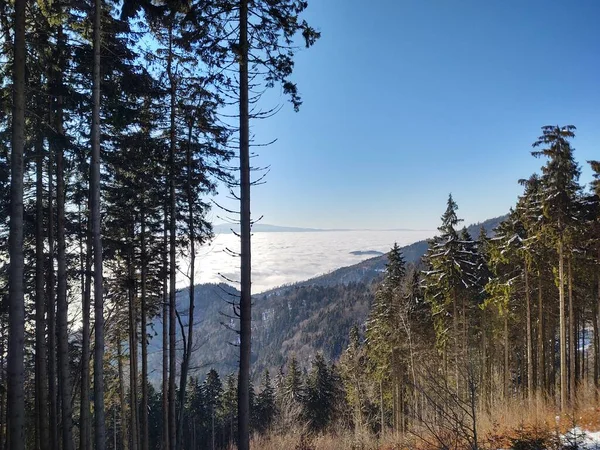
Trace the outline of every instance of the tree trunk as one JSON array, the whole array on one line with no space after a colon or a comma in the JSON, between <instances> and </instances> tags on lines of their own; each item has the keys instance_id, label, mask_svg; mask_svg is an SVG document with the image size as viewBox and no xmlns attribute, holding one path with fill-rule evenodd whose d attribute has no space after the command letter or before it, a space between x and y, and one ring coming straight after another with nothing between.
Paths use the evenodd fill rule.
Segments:
<instances>
[{"instance_id":1,"label":"tree trunk","mask_svg":"<svg viewBox=\"0 0 600 450\"><path fill-rule=\"evenodd\" d=\"M453 311L452 315L453 327L454 355L454 370L455 374L456 394L458 396L460 392L459 379L459 360L458 362L459 354L459 348L458 325L458 316L457 297L456 292L453 288Z\"/></svg>"},{"instance_id":2,"label":"tree trunk","mask_svg":"<svg viewBox=\"0 0 600 450\"><path fill-rule=\"evenodd\" d=\"M94 0L93 45L93 90L92 97L93 103L91 137L92 144L91 159L91 204L92 240L94 263L94 318L95 322L94 329L95 333L94 354L94 406L95 450L104 450L106 446L104 400L104 370L103 366L104 354L104 320L103 311L104 307L103 288L103 263L100 206L100 160L101 156L100 141L100 93L101 75L100 71L101 57L101 22L102 0Z\"/></svg>"},{"instance_id":3,"label":"tree trunk","mask_svg":"<svg viewBox=\"0 0 600 450\"><path fill-rule=\"evenodd\" d=\"M9 332L7 370L7 379L8 401L7 399L9 448L13 450L23 450L25 446L24 354L25 336L24 275L23 230L23 179L24 163L23 159L25 140L25 65L26 53L25 30L25 0L15 0L13 88L11 170L10 203L9 255L10 260L9 271L9 296L8 300L9 322Z\"/></svg>"},{"instance_id":4,"label":"tree trunk","mask_svg":"<svg viewBox=\"0 0 600 450\"><path fill-rule=\"evenodd\" d=\"M86 231L80 238L80 243L82 287L82 339L81 380L80 389L81 393L80 406L80 450L91 450L90 397L90 312L91 298L90 257L91 252L90 227L89 215L86 221ZM84 239L86 243L86 253L83 252L83 243ZM80 230L83 229L80 210Z\"/></svg>"},{"instance_id":5,"label":"tree trunk","mask_svg":"<svg viewBox=\"0 0 600 450\"><path fill-rule=\"evenodd\" d=\"M50 153L47 164L48 166L48 228L47 232L48 244L47 294L48 340L48 384L49 406L50 446L52 450L58 450L59 446L58 427L58 397L56 369L56 363L57 359L56 350L56 311L55 288L54 259L54 234L53 179L53 159ZM54 145L50 145L51 154Z\"/></svg>"},{"instance_id":6,"label":"tree trunk","mask_svg":"<svg viewBox=\"0 0 600 450\"><path fill-rule=\"evenodd\" d=\"M140 420L141 428L141 450L149 450L148 395L148 352L147 329L147 267L146 232L144 207L142 204L141 223L141 347L142 355L141 396L141 416Z\"/></svg>"},{"instance_id":7,"label":"tree trunk","mask_svg":"<svg viewBox=\"0 0 600 450\"><path fill-rule=\"evenodd\" d=\"M185 404L187 378L189 366L193 345L194 306L195 304L195 244L196 238L194 226L194 198L192 188L192 151L191 147L192 129L192 124L190 124L188 132L187 161L188 168L187 185L188 217L188 228L190 243L190 266L189 301L187 346L184 350L181 366L179 393L179 405ZM177 450L181 450L183 446L183 436L184 408L180 407L178 420L177 437Z\"/></svg>"},{"instance_id":8,"label":"tree trunk","mask_svg":"<svg viewBox=\"0 0 600 450\"><path fill-rule=\"evenodd\" d=\"M0 450L5 450L5 428L7 424L6 419L7 419L5 409L5 397L6 387L5 383L4 370L0 370L0 386L2 387L0 390ZM5 338L4 325L0 323L0 368L4 367L5 359L4 361L5 349Z\"/></svg>"},{"instance_id":9,"label":"tree trunk","mask_svg":"<svg viewBox=\"0 0 600 450\"><path fill-rule=\"evenodd\" d=\"M569 319L568 323L569 343L569 388L570 386L569 398L571 406L574 406L576 401L576 387L577 383L576 370L576 364L577 360L576 355L576 320L573 301L573 285L572 262L572 256L569 256L567 260L568 284L568 297Z\"/></svg>"},{"instance_id":10,"label":"tree trunk","mask_svg":"<svg viewBox=\"0 0 600 450\"><path fill-rule=\"evenodd\" d=\"M384 410L384 406L383 385L383 379L380 379L380 406L381 432L381 436L383 436L385 432L385 425Z\"/></svg>"},{"instance_id":11,"label":"tree trunk","mask_svg":"<svg viewBox=\"0 0 600 450\"><path fill-rule=\"evenodd\" d=\"M250 399L249 394L251 351L251 238L250 183L249 128L249 112L248 57L249 53L248 42L248 0L240 0L239 82L240 86L239 98L240 128L239 134L240 144L240 199L241 251L240 318L240 353L238 387L238 442L239 450L249 450L250 422Z\"/></svg>"},{"instance_id":12,"label":"tree trunk","mask_svg":"<svg viewBox=\"0 0 600 450\"><path fill-rule=\"evenodd\" d=\"M538 310L537 333L537 342L538 348L537 352L538 356L538 388L542 395L545 396L547 391L546 388L546 373L545 350L544 324L543 307L543 297L542 278L541 271L538 271Z\"/></svg>"},{"instance_id":13,"label":"tree trunk","mask_svg":"<svg viewBox=\"0 0 600 450\"><path fill-rule=\"evenodd\" d=\"M164 218L163 241L163 266L164 276L163 285L162 320L163 324L162 333L162 442L162 450L168 450L170 442L169 435L169 401L168 394L169 380L168 376L169 372L169 305L168 282L169 276L168 253L168 207L165 202Z\"/></svg>"},{"instance_id":14,"label":"tree trunk","mask_svg":"<svg viewBox=\"0 0 600 450\"><path fill-rule=\"evenodd\" d=\"M567 353L566 334L565 311L564 284L564 245L562 239L560 239L558 245L559 271L559 284L558 288L559 292L559 334L560 356L560 405L561 411L565 411L567 407L567 397L568 393L567 389L568 385L567 372Z\"/></svg>"},{"instance_id":15,"label":"tree trunk","mask_svg":"<svg viewBox=\"0 0 600 450\"><path fill-rule=\"evenodd\" d=\"M598 334L599 330L598 323L598 301L592 301L592 315L593 337L593 349L594 357L593 376L595 392L595 401L598 402L599 376L599 368L600 340ZM600 274L597 274L598 291L600 292Z\"/></svg>"},{"instance_id":16,"label":"tree trunk","mask_svg":"<svg viewBox=\"0 0 600 450\"><path fill-rule=\"evenodd\" d=\"M505 311L504 316L504 357L503 380L503 397L505 400L508 399L509 393L510 373L509 362L509 344L508 321L508 311Z\"/></svg>"},{"instance_id":17,"label":"tree trunk","mask_svg":"<svg viewBox=\"0 0 600 450\"><path fill-rule=\"evenodd\" d=\"M44 159L42 135L38 135L36 141L36 156L37 160L36 177L36 263L35 332L35 374L37 409L36 413L39 426L38 434L40 450L48 450L50 442L49 437L48 399L45 332L46 334L45 309L44 270L45 266L44 259L44 218L43 195L43 163Z\"/></svg>"},{"instance_id":18,"label":"tree trunk","mask_svg":"<svg viewBox=\"0 0 600 450\"><path fill-rule=\"evenodd\" d=\"M169 231L170 235L169 244L170 273L169 300L169 411L169 450L176 450L176 444L176 328L176 206L175 173L176 127L176 110L176 88L172 68L173 48L173 32L171 23L169 30L168 76L170 85L170 135L169 158L169 194L170 214Z\"/></svg>"},{"instance_id":19,"label":"tree trunk","mask_svg":"<svg viewBox=\"0 0 600 450\"><path fill-rule=\"evenodd\" d=\"M526 328L527 340L526 344L527 348L526 350L527 356L527 394L530 401L532 400L534 392L533 391L534 382L533 365L533 348L532 337L531 314L531 301L529 281L529 271L527 265L527 260L524 264L525 292L526 298Z\"/></svg>"},{"instance_id":20,"label":"tree trunk","mask_svg":"<svg viewBox=\"0 0 600 450\"><path fill-rule=\"evenodd\" d=\"M127 450L129 446L129 442L127 430L127 417L126 411L127 407L125 399L125 389L123 369L123 363L122 346L120 332L117 335L117 359L118 365L119 387L120 412L121 432L121 443L123 450Z\"/></svg>"},{"instance_id":21,"label":"tree trunk","mask_svg":"<svg viewBox=\"0 0 600 450\"><path fill-rule=\"evenodd\" d=\"M63 450L74 450L72 431L73 425L72 412L73 408L71 399L72 391L72 384L70 370L68 334L67 272L66 267L65 206L64 151L64 144L59 142L56 149L57 209L57 245L58 249L57 260L57 321L58 343L58 359L60 379L59 385L61 405L62 431ZM63 135L63 125L62 94L57 97L56 129L60 139ZM58 88L60 93L62 86L62 74L58 73ZM63 42L64 36L60 28L58 41Z\"/></svg>"},{"instance_id":22,"label":"tree trunk","mask_svg":"<svg viewBox=\"0 0 600 450\"><path fill-rule=\"evenodd\" d=\"M137 358L137 310L135 300L133 258L133 228L131 231L131 241L127 260L128 270L128 293L129 315L129 330L130 372L130 402L131 408L130 413L131 425L130 423L131 446L131 450L139 450L138 403L137 396L138 392L137 379L138 381Z\"/></svg>"},{"instance_id":23,"label":"tree trunk","mask_svg":"<svg viewBox=\"0 0 600 450\"><path fill-rule=\"evenodd\" d=\"M600 384L600 337L598 329L600 310L600 245L598 248L598 254L597 261L598 267L596 271L597 285L597 298L596 302L592 302L594 306L594 320L593 324L594 328L594 385L596 389L596 399L598 401Z\"/></svg>"}]
</instances>

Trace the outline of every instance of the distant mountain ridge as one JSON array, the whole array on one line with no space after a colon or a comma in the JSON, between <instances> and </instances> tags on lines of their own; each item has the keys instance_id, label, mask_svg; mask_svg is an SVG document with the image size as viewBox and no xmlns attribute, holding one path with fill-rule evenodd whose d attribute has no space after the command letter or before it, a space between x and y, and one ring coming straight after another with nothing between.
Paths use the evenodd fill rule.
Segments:
<instances>
[{"instance_id":1,"label":"distant mountain ridge","mask_svg":"<svg viewBox=\"0 0 600 450\"><path fill-rule=\"evenodd\" d=\"M283 226L268 224L257 223L252 226L252 232L334 232L357 231L430 231L428 230L419 230L407 228L375 229L363 228L354 229L350 228L311 228L301 227ZM230 233L234 232L239 234L240 228L239 224L220 223L212 226L215 234Z\"/></svg>"},{"instance_id":2,"label":"distant mountain ridge","mask_svg":"<svg viewBox=\"0 0 600 450\"><path fill-rule=\"evenodd\" d=\"M348 334L352 325L365 323L378 281L386 267L387 255L383 254L351 266L343 267L304 281L279 287L253 295L252 358L253 375L256 379L265 369L278 370L291 354L295 354L302 366L308 364L310 358L318 351L322 351L327 358L336 359L347 345ZM236 325L230 303L239 293L236 289L225 284L205 284L196 286L196 304L194 341L198 344L190 366L201 376L212 366L223 374L237 371L238 357L237 336L231 329ZM160 347L162 322L158 319L153 322L156 335L150 342L150 363L152 380L157 383L160 377L161 357ZM428 241L420 241L401 248L407 263L415 263L426 253ZM466 227L470 234L476 239L482 226L489 235L506 216L502 216ZM184 326L188 319L186 313L189 292L186 288L178 291L177 297Z\"/></svg>"},{"instance_id":3,"label":"distant mountain ridge","mask_svg":"<svg viewBox=\"0 0 600 450\"><path fill-rule=\"evenodd\" d=\"M344 231L352 231L349 229L328 229L308 228L298 227L282 226L267 224L257 223L252 226L252 232L321 232ZM213 230L215 234L226 233L231 233L232 231L239 234L240 228L239 224L231 224L223 223L221 224L213 225Z\"/></svg>"}]
</instances>

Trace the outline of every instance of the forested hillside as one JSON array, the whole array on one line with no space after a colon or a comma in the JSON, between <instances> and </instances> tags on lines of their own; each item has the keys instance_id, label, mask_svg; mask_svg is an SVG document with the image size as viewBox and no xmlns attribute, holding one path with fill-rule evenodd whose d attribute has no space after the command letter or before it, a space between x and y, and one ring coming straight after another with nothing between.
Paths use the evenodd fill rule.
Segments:
<instances>
[{"instance_id":1,"label":"forested hillside","mask_svg":"<svg viewBox=\"0 0 600 450\"><path fill-rule=\"evenodd\" d=\"M336 361L347 346L349 331L353 325L364 323L387 263L387 255L382 255L302 282L276 288L254 296L253 327L253 365L252 376L255 381L259 380L265 369L278 370L283 366L290 355L296 355L301 368L308 368L313 357L320 351L329 360ZM195 338L196 346L190 362L194 372L202 374L207 367L213 368L223 375L236 371L236 335L232 330L235 324L230 301L239 293L236 289L223 283L200 285L195 286ZM149 345L150 378L156 386L160 379L162 321L156 320L152 323ZM427 241L420 241L401 248L408 264L419 263L426 251ZM183 288L177 292L178 310L184 326L188 323L188 307L189 288ZM471 233L478 233L483 226L489 236L493 236L493 231L504 218L503 216L472 225L467 228ZM178 331L179 340L182 334Z\"/></svg>"}]
</instances>

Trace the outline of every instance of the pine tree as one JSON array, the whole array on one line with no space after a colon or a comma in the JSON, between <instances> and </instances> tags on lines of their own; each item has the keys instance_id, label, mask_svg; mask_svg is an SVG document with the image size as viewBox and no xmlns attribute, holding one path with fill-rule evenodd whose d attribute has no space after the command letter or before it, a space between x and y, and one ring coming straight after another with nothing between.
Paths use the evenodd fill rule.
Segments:
<instances>
[{"instance_id":1,"label":"pine tree","mask_svg":"<svg viewBox=\"0 0 600 450\"><path fill-rule=\"evenodd\" d=\"M255 407L257 420L256 421L256 427L259 432L264 433L269 430L274 420L277 413L276 406L275 391L270 377L268 369L264 374L261 391L256 398L256 405Z\"/></svg>"},{"instance_id":2,"label":"pine tree","mask_svg":"<svg viewBox=\"0 0 600 450\"><path fill-rule=\"evenodd\" d=\"M429 241L429 246L424 258L426 269L423 273L422 283L424 288L426 300L431 304L435 327L438 348L446 355L449 341L454 340L455 352L457 354L458 338L458 303L463 289L470 284L464 280L463 265L461 258L461 244L456 227L461 222L456 213L458 207L450 194L446 210L441 218L442 223L438 229L440 234ZM451 324L453 331L449 332Z\"/></svg>"},{"instance_id":3,"label":"pine tree","mask_svg":"<svg viewBox=\"0 0 600 450\"><path fill-rule=\"evenodd\" d=\"M558 254L559 327L560 363L560 398L561 410L566 410L568 403L567 342L567 330L565 304L565 277L564 272L565 250L565 233L570 232L576 212L575 199L579 192L580 188L578 181L580 170L573 157L573 151L569 142L574 136L575 126L569 125L564 127L554 126L548 126L542 127L543 133L534 144L534 148L544 146L541 150L531 152L536 157L548 157L548 162L542 169L542 181L545 197L542 202L545 221L544 227L550 235Z\"/></svg>"}]
</instances>

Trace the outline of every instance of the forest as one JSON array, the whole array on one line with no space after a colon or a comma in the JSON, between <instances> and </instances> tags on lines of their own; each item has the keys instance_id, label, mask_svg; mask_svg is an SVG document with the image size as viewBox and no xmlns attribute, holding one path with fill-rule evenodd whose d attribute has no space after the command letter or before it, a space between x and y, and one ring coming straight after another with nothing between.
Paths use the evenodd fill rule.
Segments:
<instances>
[{"instance_id":1,"label":"forest","mask_svg":"<svg viewBox=\"0 0 600 450\"><path fill-rule=\"evenodd\" d=\"M587 448L568 430L579 425L600 426L597 407L600 391L600 161L587 161L595 175L590 187L580 184L581 166L574 156L575 126L544 126L530 153L542 162L540 171L519 181L524 190L504 220L492 231L473 236L461 224L456 201L450 194L437 231L421 260L406 262L400 246L392 246L384 273L369 284L314 287L293 297L305 306L340 297L318 321L302 310L304 325L293 339L323 345L321 329L339 330L352 324L349 336L336 336L333 352L342 356L330 361L323 352L294 354L273 362L277 370L255 371L252 347L253 326L251 276L251 187L262 183L268 170L250 164L262 142L254 142L250 122L271 117L279 108L265 109L259 100L267 89L279 89L297 111L303 103L293 77L295 52L317 43L321 34L302 18L308 2L300 0L122 0L16 0L0 3L0 383L0 450L211 449L500 449ZM204 351L195 329L197 251L212 239L211 208L239 227L241 252L229 251L240 263L238 290L225 292L227 308L222 326L230 328L239 369L231 374L193 365L193 353ZM149 341L155 319L161 320L159 366L149 366ZM227 209L213 200L218 188L229 190L240 209ZM187 286L185 303L178 302L179 279ZM363 310L367 321L351 320ZM288 317L298 315L290 305Z\"/></svg>"}]
</instances>

